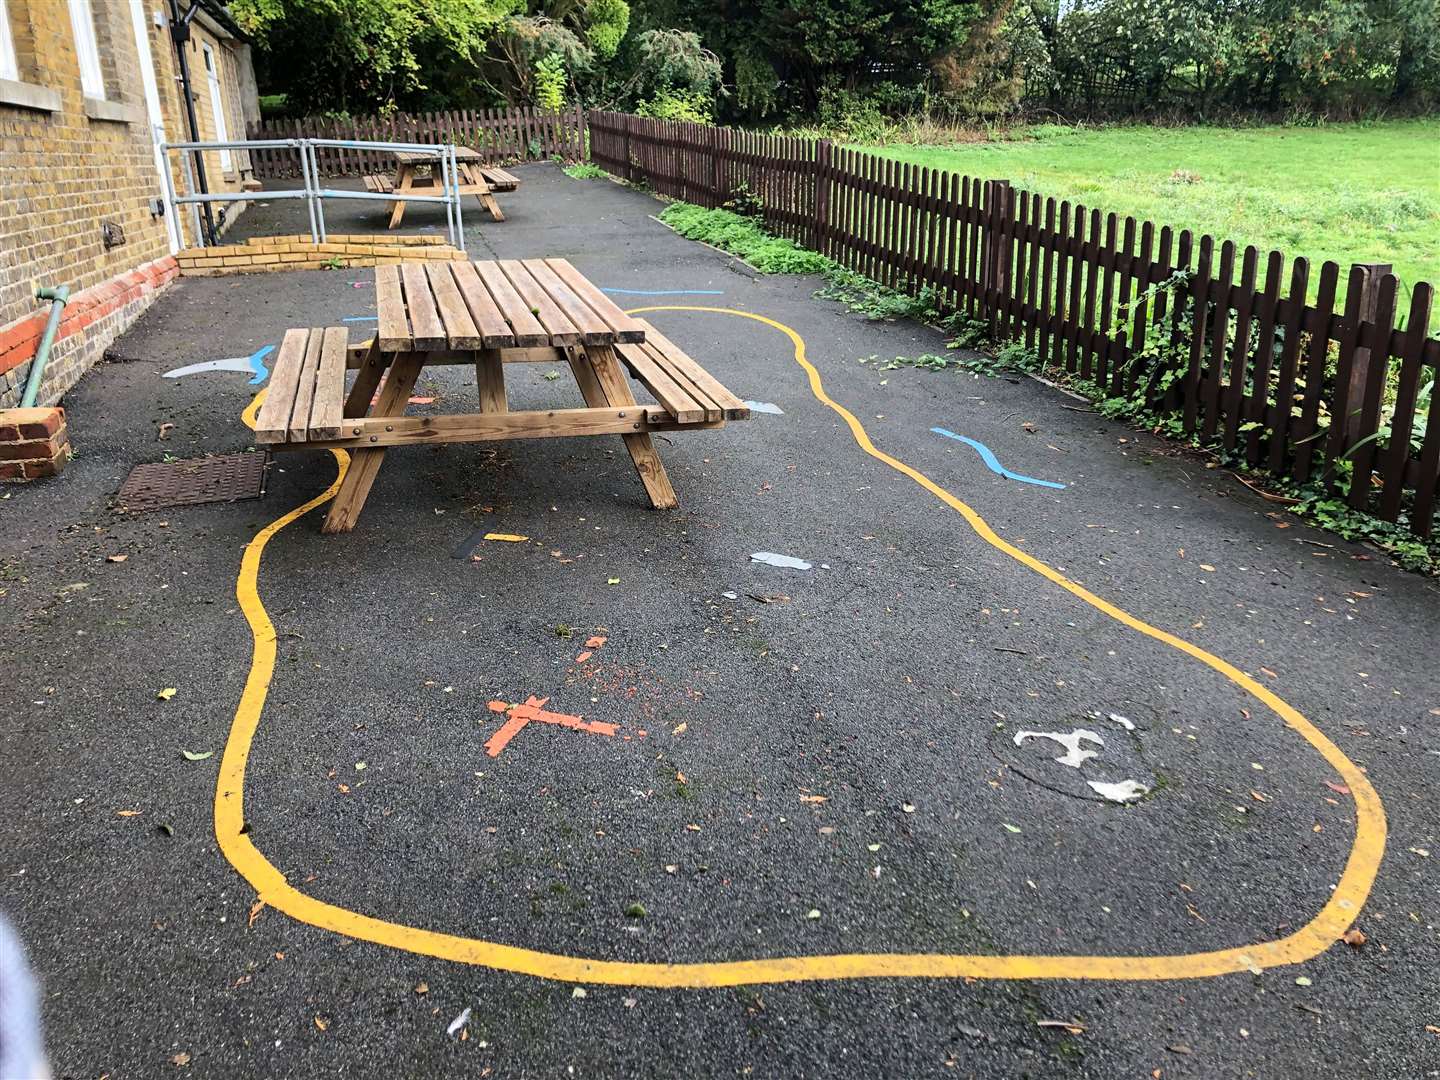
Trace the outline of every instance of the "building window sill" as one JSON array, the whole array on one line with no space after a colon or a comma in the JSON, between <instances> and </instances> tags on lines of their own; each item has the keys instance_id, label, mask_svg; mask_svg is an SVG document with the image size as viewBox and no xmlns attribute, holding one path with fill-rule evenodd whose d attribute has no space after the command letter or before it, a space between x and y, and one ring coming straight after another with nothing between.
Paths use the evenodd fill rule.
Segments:
<instances>
[{"instance_id":1,"label":"building window sill","mask_svg":"<svg viewBox=\"0 0 1440 1080\"><path fill-rule=\"evenodd\" d=\"M84 102L85 115L92 121L131 124L141 122L141 110L136 106L94 98L86 98Z\"/></svg>"},{"instance_id":2,"label":"building window sill","mask_svg":"<svg viewBox=\"0 0 1440 1080\"><path fill-rule=\"evenodd\" d=\"M0 79L0 105L10 106L44 112L58 112L61 108L61 97L58 91L35 84L4 79Z\"/></svg>"}]
</instances>

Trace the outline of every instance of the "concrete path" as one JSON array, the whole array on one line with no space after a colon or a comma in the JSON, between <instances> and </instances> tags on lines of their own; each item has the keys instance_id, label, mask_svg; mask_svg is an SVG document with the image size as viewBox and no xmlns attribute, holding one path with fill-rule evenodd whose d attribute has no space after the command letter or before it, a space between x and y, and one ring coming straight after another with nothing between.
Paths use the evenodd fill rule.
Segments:
<instances>
[{"instance_id":1,"label":"concrete path","mask_svg":"<svg viewBox=\"0 0 1440 1080\"><path fill-rule=\"evenodd\" d=\"M374 315L369 271L182 280L65 401L78 457L60 481L5 491L0 569L0 896L43 977L48 1044L57 1076L199 1075L1265 1077L1440 1075L1437 790L1436 584L1393 569L1382 554L1309 529L1201 460L1107 421L1040 383L859 364L944 349L925 327L868 323L813 296L815 279L765 277L652 221L660 206L642 193L533 166L498 226L468 214L473 255L561 255L650 319L741 396L783 411L660 442L682 507L653 512L617 439L481 445L391 452L356 531L322 538L319 511L261 533L331 485L337 462L328 452L279 457L261 501L119 514L113 496L135 463L246 449L247 374L221 370L163 380L163 371L273 345L287 328ZM519 408L580 401L567 375L531 364L511 392ZM474 373L427 371L417 412L469 403ZM489 706L533 698L584 726L531 719L492 757L505 718ZM242 218L243 231L294 231L275 202ZM1131 806L1105 799L1128 780L1149 790ZM809 571L754 562L758 551L796 556ZM1334 942L1357 908L1364 945ZM484 542L487 530L530 537L525 543ZM219 816L245 824L218 845Z\"/></svg>"}]
</instances>

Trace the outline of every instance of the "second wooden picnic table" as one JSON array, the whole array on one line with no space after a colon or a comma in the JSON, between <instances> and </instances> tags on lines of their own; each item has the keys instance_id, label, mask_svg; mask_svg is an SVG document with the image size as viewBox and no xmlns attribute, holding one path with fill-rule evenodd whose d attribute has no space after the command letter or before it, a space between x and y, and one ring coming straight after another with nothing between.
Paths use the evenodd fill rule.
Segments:
<instances>
[{"instance_id":1,"label":"second wooden picnic table","mask_svg":"<svg viewBox=\"0 0 1440 1080\"><path fill-rule=\"evenodd\" d=\"M565 258L468 262L439 260L376 267L378 331L363 347L347 348L344 328L296 329L286 333L256 425L256 441L277 450L315 448L351 450L350 463L326 518L325 532L343 532L353 528L389 446L610 434L621 435L653 507L675 508L677 498L651 437L651 432L714 428L749 416L749 408L692 358L647 323L625 314ZM505 382L505 365L529 361L559 362L570 367L586 407L510 412ZM475 366L479 411L448 415L403 415L419 374L427 364L463 364ZM657 405L637 404L626 372L650 392ZM357 370L347 395L343 387L346 367Z\"/></svg>"},{"instance_id":2,"label":"second wooden picnic table","mask_svg":"<svg viewBox=\"0 0 1440 1080\"><path fill-rule=\"evenodd\" d=\"M436 196L442 193L440 164L438 155L419 151L394 151L397 166L394 178L379 174L365 175L364 180L367 190L404 195ZM455 147L454 152L458 173L457 180L460 196L474 195L494 221L504 221L504 216L494 196L495 192L515 191L520 182L513 174L497 166L485 164L480 154L470 147ZM392 205L388 229L396 229L403 219L406 203L398 198ZM421 169L429 166L429 175L420 175Z\"/></svg>"}]
</instances>

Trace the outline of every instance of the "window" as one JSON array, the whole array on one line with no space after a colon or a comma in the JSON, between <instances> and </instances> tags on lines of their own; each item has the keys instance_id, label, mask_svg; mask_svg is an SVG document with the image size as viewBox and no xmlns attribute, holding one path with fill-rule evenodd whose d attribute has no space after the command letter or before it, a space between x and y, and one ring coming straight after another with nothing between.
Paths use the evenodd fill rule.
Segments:
<instances>
[{"instance_id":1,"label":"window","mask_svg":"<svg viewBox=\"0 0 1440 1080\"><path fill-rule=\"evenodd\" d=\"M86 98L105 99L105 86L101 66L91 0L67 0L81 76L82 92Z\"/></svg>"},{"instance_id":2,"label":"window","mask_svg":"<svg viewBox=\"0 0 1440 1080\"><path fill-rule=\"evenodd\" d=\"M15 81L19 79L17 59L7 11L6 0L0 0L0 79Z\"/></svg>"}]
</instances>

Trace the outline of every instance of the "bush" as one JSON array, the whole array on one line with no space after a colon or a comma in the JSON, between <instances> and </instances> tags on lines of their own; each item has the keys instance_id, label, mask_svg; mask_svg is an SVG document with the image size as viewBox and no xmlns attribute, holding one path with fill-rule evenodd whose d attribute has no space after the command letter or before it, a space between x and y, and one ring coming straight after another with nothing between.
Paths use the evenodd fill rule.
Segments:
<instances>
[{"instance_id":1,"label":"bush","mask_svg":"<svg viewBox=\"0 0 1440 1080\"><path fill-rule=\"evenodd\" d=\"M790 240L767 235L754 220L720 209L711 210L685 203L670 204L658 217L685 238L701 241L735 254L761 272L781 274L827 273L835 266L831 261L818 253L800 247Z\"/></svg>"},{"instance_id":2,"label":"bush","mask_svg":"<svg viewBox=\"0 0 1440 1080\"><path fill-rule=\"evenodd\" d=\"M709 124L713 122L712 102L708 95L700 91L671 89L660 89L650 98L639 103L634 111L637 115L661 120Z\"/></svg>"}]
</instances>

